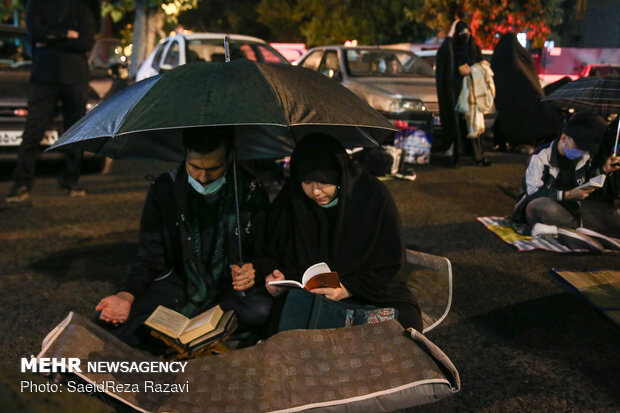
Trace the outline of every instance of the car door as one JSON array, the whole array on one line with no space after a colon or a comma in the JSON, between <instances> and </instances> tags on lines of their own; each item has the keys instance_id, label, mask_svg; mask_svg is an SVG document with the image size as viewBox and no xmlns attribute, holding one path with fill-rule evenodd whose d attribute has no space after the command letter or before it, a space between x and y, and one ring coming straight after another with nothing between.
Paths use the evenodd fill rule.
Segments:
<instances>
[{"instance_id":1,"label":"car door","mask_svg":"<svg viewBox=\"0 0 620 413\"><path fill-rule=\"evenodd\" d=\"M169 71L185 63L185 47L183 39L179 37L180 38L173 38L169 43L161 59L161 62L159 66L159 72Z\"/></svg>"},{"instance_id":2,"label":"car door","mask_svg":"<svg viewBox=\"0 0 620 413\"><path fill-rule=\"evenodd\" d=\"M323 48L312 52L298 65L307 68L314 71L317 71L322 59L324 52Z\"/></svg>"},{"instance_id":3,"label":"car door","mask_svg":"<svg viewBox=\"0 0 620 413\"><path fill-rule=\"evenodd\" d=\"M318 70L320 73L332 79L340 81L342 80L342 75L340 65L340 61L337 50L327 50L324 55L319 65Z\"/></svg>"}]
</instances>

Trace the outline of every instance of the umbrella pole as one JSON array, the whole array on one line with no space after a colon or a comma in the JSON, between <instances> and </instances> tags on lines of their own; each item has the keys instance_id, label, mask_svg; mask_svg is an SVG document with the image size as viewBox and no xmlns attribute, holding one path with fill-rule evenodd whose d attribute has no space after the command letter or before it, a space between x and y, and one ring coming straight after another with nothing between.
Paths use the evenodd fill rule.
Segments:
<instances>
[{"instance_id":1,"label":"umbrella pole","mask_svg":"<svg viewBox=\"0 0 620 413\"><path fill-rule=\"evenodd\" d=\"M620 132L620 122L619 120L618 127L613 152L613 156L617 156L618 140L619 142ZM620 118L620 115L619 116Z\"/></svg>"},{"instance_id":2,"label":"umbrella pole","mask_svg":"<svg viewBox=\"0 0 620 413\"><path fill-rule=\"evenodd\" d=\"M239 258L238 263L239 267L243 265L242 240L242 236L240 216L240 206L238 186L237 162L235 138L233 139L232 158L233 156L233 178L235 201L236 224L237 230L237 235ZM244 291L236 291L236 294L240 297L245 297L246 295Z\"/></svg>"},{"instance_id":3,"label":"umbrella pole","mask_svg":"<svg viewBox=\"0 0 620 413\"><path fill-rule=\"evenodd\" d=\"M233 160L233 177L235 200L235 205L236 221L238 236L239 263L242 264L243 262L242 244L241 237L240 206L239 196L238 189L238 183L237 164L236 149L234 142L232 154Z\"/></svg>"}]
</instances>

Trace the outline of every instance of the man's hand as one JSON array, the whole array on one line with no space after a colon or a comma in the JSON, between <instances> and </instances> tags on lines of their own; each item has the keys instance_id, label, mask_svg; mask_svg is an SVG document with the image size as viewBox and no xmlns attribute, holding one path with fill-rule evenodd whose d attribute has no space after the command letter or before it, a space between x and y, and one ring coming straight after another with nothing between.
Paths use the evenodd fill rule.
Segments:
<instances>
[{"instance_id":1,"label":"man's hand","mask_svg":"<svg viewBox=\"0 0 620 413\"><path fill-rule=\"evenodd\" d=\"M248 289L255 284L255 271L252 263L247 263L240 267L234 263L231 267L231 273L233 281L233 288L238 291L243 291Z\"/></svg>"},{"instance_id":2,"label":"man's hand","mask_svg":"<svg viewBox=\"0 0 620 413\"><path fill-rule=\"evenodd\" d=\"M71 39L75 39L79 38L79 33L77 31L73 30L68 30L67 33L67 38Z\"/></svg>"},{"instance_id":3,"label":"man's hand","mask_svg":"<svg viewBox=\"0 0 620 413\"><path fill-rule=\"evenodd\" d=\"M119 292L118 294L105 297L98 304L95 309L97 311L101 311L100 319L107 322L116 323L124 323L128 318L134 298L133 295L127 292Z\"/></svg>"},{"instance_id":4,"label":"man's hand","mask_svg":"<svg viewBox=\"0 0 620 413\"><path fill-rule=\"evenodd\" d=\"M608 174L616 171L620 170L620 156L611 155L606 161L603 167L603 171Z\"/></svg>"},{"instance_id":5,"label":"man's hand","mask_svg":"<svg viewBox=\"0 0 620 413\"><path fill-rule=\"evenodd\" d=\"M587 189L583 189L573 188L573 189L565 192L564 195L564 199L569 200L582 200L587 198L596 188Z\"/></svg>"},{"instance_id":6,"label":"man's hand","mask_svg":"<svg viewBox=\"0 0 620 413\"><path fill-rule=\"evenodd\" d=\"M340 283L340 288L316 288L310 291L313 293L322 294L327 298L335 301L339 301L347 298L351 296L347 289Z\"/></svg>"},{"instance_id":7,"label":"man's hand","mask_svg":"<svg viewBox=\"0 0 620 413\"><path fill-rule=\"evenodd\" d=\"M471 74L471 69L469 65L468 64L464 64L458 67L458 68L460 75L465 76L467 76Z\"/></svg>"},{"instance_id":8,"label":"man's hand","mask_svg":"<svg viewBox=\"0 0 620 413\"><path fill-rule=\"evenodd\" d=\"M276 296L282 292L286 288L267 284L271 281L282 281L286 279L283 273L276 269L270 274L266 277L265 286L267 290L272 296Z\"/></svg>"}]
</instances>

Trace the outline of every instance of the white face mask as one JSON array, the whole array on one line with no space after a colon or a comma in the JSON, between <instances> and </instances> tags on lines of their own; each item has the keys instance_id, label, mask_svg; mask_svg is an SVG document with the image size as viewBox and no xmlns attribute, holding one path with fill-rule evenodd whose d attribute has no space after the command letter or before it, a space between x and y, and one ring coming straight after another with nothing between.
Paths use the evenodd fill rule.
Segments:
<instances>
[{"instance_id":1,"label":"white face mask","mask_svg":"<svg viewBox=\"0 0 620 413\"><path fill-rule=\"evenodd\" d=\"M226 183L225 174L216 180L212 182L205 185L201 184L200 182L195 179L188 173L188 182L192 187L197 192L202 195L211 195L217 193L222 187Z\"/></svg>"}]
</instances>

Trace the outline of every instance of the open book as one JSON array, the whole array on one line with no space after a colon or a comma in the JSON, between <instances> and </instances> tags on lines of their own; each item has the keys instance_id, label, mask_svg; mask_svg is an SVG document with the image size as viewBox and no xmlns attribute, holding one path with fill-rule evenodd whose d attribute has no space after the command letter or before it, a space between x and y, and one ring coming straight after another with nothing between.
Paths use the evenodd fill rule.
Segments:
<instances>
[{"instance_id":1,"label":"open book","mask_svg":"<svg viewBox=\"0 0 620 413\"><path fill-rule=\"evenodd\" d=\"M156 309L145 322L146 325L160 332L184 345L214 330L217 326L223 314L222 310L218 305L192 318L191 319L175 311L161 305L156 308Z\"/></svg>"},{"instance_id":2,"label":"open book","mask_svg":"<svg viewBox=\"0 0 620 413\"><path fill-rule=\"evenodd\" d=\"M301 283L297 281L290 280L270 281L269 285L305 288L307 290L312 290L316 288L340 288L340 281L337 273L330 270L329 266L326 263L322 262L313 265L304 272Z\"/></svg>"},{"instance_id":3,"label":"open book","mask_svg":"<svg viewBox=\"0 0 620 413\"><path fill-rule=\"evenodd\" d=\"M606 176L605 174L601 174L596 176L592 178L587 182L575 188L578 189L591 190L595 189L602 188L605 182Z\"/></svg>"},{"instance_id":4,"label":"open book","mask_svg":"<svg viewBox=\"0 0 620 413\"><path fill-rule=\"evenodd\" d=\"M223 315L216 328L210 332L195 339L187 344L186 348L192 352L195 352L203 347L212 343L217 340L231 335L235 331L238 326L237 318L233 310L228 310Z\"/></svg>"}]
</instances>

